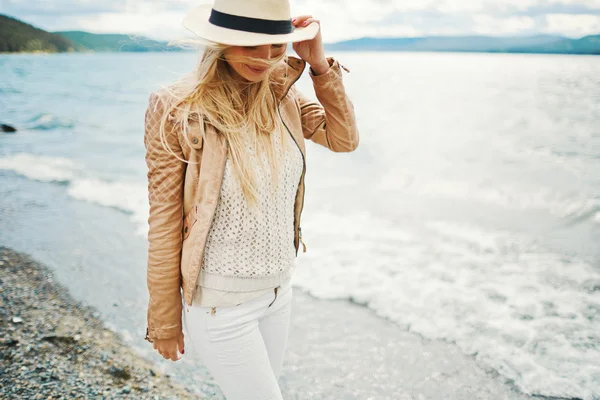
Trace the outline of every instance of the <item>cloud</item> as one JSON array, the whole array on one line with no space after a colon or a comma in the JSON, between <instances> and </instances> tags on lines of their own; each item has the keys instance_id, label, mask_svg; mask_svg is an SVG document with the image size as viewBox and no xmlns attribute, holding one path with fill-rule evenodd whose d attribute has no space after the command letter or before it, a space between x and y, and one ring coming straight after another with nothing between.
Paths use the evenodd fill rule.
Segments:
<instances>
[{"instance_id":1,"label":"cloud","mask_svg":"<svg viewBox=\"0 0 600 400\"><path fill-rule=\"evenodd\" d=\"M165 12L158 13L147 12L137 13L126 12L122 13L103 13L91 16L87 16L79 18L74 22L76 29L88 31L96 33L110 33L119 32L144 35L149 37L163 39L172 39L187 36L189 32L182 27L180 22L184 16L183 12Z\"/></svg>"},{"instance_id":2,"label":"cloud","mask_svg":"<svg viewBox=\"0 0 600 400\"><path fill-rule=\"evenodd\" d=\"M292 15L310 14L321 20L324 38L328 42L365 36L403 36L481 34L492 35L510 35L548 33L574 37L600 33L600 0L351 0L291 0ZM35 2L28 0L3 0L0 12L12 15L48 30L85 30L101 33L126 33L146 35L158 39L173 39L190 35L180 24L185 12L200 3L212 3L208 0L39 0Z\"/></svg>"},{"instance_id":3,"label":"cloud","mask_svg":"<svg viewBox=\"0 0 600 400\"><path fill-rule=\"evenodd\" d=\"M300 0L292 3L292 10L303 14L309 13L319 17L322 22L325 40L333 41L364 36L386 36L455 35L482 34L489 35L511 35L544 33L561 34L568 36L581 36L600 33L600 28L589 15L600 15L600 0L370 0L353 1L331 0ZM565 17L552 17L558 14Z\"/></svg>"},{"instance_id":4,"label":"cloud","mask_svg":"<svg viewBox=\"0 0 600 400\"><path fill-rule=\"evenodd\" d=\"M600 33L600 15L582 14L577 15L567 14L550 14L545 16L546 26L542 29L546 32L551 33L566 34L572 36L581 36L593 32Z\"/></svg>"},{"instance_id":5,"label":"cloud","mask_svg":"<svg viewBox=\"0 0 600 400\"><path fill-rule=\"evenodd\" d=\"M536 23L532 17L524 16L517 16L505 18L497 18L483 14L473 15L473 20L474 24L473 31L478 34L487 35L510 35L530 31L535 27Z\"/></svg>"}]
</instances>

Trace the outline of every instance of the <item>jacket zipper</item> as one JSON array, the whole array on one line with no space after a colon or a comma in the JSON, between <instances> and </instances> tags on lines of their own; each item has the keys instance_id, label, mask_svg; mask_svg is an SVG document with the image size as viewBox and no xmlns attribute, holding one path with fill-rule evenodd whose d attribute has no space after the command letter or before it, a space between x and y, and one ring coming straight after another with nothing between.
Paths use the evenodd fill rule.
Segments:
<instances>
[{"instance_id":1,"label":"jacket zipper","mask_svg":"<svg viewBox=\"0 0 600 400\"><path fill-rule=\"evenodd\" d=\"M302 152L298 143L291 132L291 131L283 119L281 113L280 106L281 102L287 95L290 89L300 78L302 74L299 74L297 78L291 83L279 101L277 107L278 113L281 120L286 129L297 146L301 154L303 161L303 171L299 183L302 182L302 178L304 177L306 169L306 163L304 155ZM306 246L302 240L301 229L300 224L298 228L299 241L303 246L303 252L306 252ZM302 199L299 215L300 216L302 212L304 204L305 186L303 184ZM296 256L298 255L299 246L296 250Z\"/></svg>"},{"instance_id":2,"label":"jacket zipper","mask_svg":"<svg viewBox=\"0 0 600 400\"><path fill-rule=\"evenodd\" d=\"M301 228L299 225L299 241L302 243L303 247L303 252L306 252L306 246L302 239L302 235Z\"/></svg>"}]
</instances>

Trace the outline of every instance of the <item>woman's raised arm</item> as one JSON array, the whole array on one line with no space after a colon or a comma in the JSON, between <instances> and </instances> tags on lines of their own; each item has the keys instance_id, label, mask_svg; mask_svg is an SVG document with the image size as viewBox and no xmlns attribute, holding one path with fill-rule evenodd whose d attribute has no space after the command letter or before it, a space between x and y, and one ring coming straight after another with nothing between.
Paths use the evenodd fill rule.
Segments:
<instances>
[{"instance_id":1,"label":"woman's raised arm","mask_svg":"<svg viewBox=\"0 0 600 400\"><path fill-rule=\"evenodd\" d=\"M329 68L324 74L315 75L313 71L309 72L318 101L312 100L294 87L295 92L298 98L301 112L303 132L305 138L324 146L335 152L351 152L357 148L359 141L359 134L356 122L353 104L346 93L342 77L342 67L337 60L328 56Z\"/></svg>"}]
</instances>

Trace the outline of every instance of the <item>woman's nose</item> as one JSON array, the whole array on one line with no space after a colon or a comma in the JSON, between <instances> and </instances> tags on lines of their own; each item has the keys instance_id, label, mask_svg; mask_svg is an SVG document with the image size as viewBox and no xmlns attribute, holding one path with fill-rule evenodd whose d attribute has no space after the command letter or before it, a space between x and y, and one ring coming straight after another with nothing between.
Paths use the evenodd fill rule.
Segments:
<instances>
[{"instance_id":1,"label":"woman's nose","mask_svg":"<svg viewBox=\"0 0 600 400\"><path fill-rule=\"evenodd\" d=\"M261 58L268 59L272 58L273 50L271 45L263 45L265 46L260 46L259 57Z\"/></svg>"}]
</instances>

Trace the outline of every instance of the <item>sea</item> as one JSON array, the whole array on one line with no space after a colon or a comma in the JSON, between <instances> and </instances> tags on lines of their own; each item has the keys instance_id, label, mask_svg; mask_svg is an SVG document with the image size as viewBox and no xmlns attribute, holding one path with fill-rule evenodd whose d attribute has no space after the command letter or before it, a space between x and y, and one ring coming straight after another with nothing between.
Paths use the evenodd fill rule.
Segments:
<instances>
[{"instance_id":1,"label":"sea","mask_svg":"<svg viewBox=\"0 0 600 400\"><path fill-rule=\"evenodd\" d=\"M307 253L300 252L293 285L326 302L341 299L366 308L398 328L432 341L448 341L527 395L600 400L600 56L445 53L341 52L331 54L350 70L342 75L354 107L360 134L359 148L352 153L335 153L314 143L307 144L306 197L302 227ZM94 53L43 55L0 55L0 122L17 128L16 134L0 133L0 242L56 266L58 277L68 283L74 296L96 306L113 326L132 341L143 342L145 316L143 312L147 295L145 267L148 207L143 122L150 93L177 79L193 68L200 58L194 53ZM310 97L316 98L307 71L296 86Z\"/></svg>"}]
</instances>

